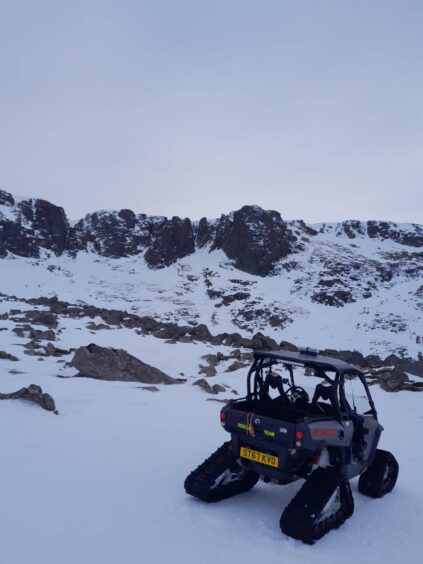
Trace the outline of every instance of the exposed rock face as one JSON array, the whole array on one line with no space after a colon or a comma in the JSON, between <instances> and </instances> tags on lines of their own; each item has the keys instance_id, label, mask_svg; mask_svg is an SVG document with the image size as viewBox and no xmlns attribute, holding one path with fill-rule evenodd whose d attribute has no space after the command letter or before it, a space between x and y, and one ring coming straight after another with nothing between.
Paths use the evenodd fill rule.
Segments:
<instances>
[{"instance_id":1,"label":"exposed rock face","mask_svg":"<svg viewBox=\"0 0 423 564\"><path fill-rule=\"evenodd\" d=\"M107 348L93 344L83 347L77 349L70 364L78 370L79 376L112 381L116 381L139 382L147 384L171 384L178 383L178 380L174 379L158 369L145 363L121 349Z\"/></svg>"},{"instance_id":2,"label":"exposed rock face","mask_svg":"<svg viewBox=\"0 0 423 564\"><path fill-rule=\"evenodd\" d=\"M54 252L58 256L66 250L69 231L69 224L63 209L41 199L15 199L12 195L0 190L0 257L4 257L9 252L19 256L30 257L39 257L41 248Z\"/></svg>"},{"instance_id":3,"label":"exposed rock face","mask_svg":"<svg viewBox=\"0 0 423 564\"><path fill-rule=\"evenodd\" d=\"M279 213L275 211L265 211L258 207L252 206L245 206L239 210L226 216L222 216L217 226L212 249L222 249L229 258L234 260L236 267L249 273L264 276L269 275L277 261L293 252L296 238L288 227L287 223L283 221Z\"/></svg>"},{"instance_id":4,"label":"exposed rock face","mask_svg":"<svg viewBox=\"0 0 423 564\"><path fill-rule=\"evenodd\" d=\"M389 239L410 248L423 247L423 226L413 224L404 226L393 223L372 221L364 222L351 220L336 224L323 225L319 231L301 221L284 221L278 211L266 211L257 206L245 206L216 220L203 219L193 224L189 219L157 217L137 214L127 209L109 212L100 211L87 215L71 228L63 209L41 199L27 199L17 198L6 192L0 190L0 257L6 256L8 252L25 257L39 257L41 250L51 251L57 255L67 252L74 256L80 251L90 251L106 257L118 258L143 254L149 268L163 268L207 245L211 250L220 249L232 260L237 268L254 275L265 276L272 274L277 262L305 248L311 238L330 232L350 240L367 237L383 241ZM320 288L314 295L314 300L329 305L341 306L354 300L350 291L335 280L331 287ZM390 279L401 260L406 265L411 264L416 277L421 271L421 259L416 257L414 252L392 258L392 268L386 268L382 265L373 264L379 278L386 281ZM332 275L336 274L336 265L331 264L328 269ZM364 288L364 293L370 298L372 287ZM325 286L333 281L322 278L321 285ZM228 299L242 299L235 294ZM285 262L284 268L291 268Z\"/></svg>"},{"instance_id":5,"label":"exposed rock face","mask_svg":"<svg viewBox=\"0 0 423 564\"><path fill-rule=\"evenodd\" d=\"M73 252L90 250L100 255L116 258L134 255L141 252L150 239L150 234L145 216L136 216L132 211L123 209L117 212L106 212L102 211L89 214L84 218L77 222L71 231L69 239L69 251Z\"/></svg>"},{"instance_id":6,"label":"exposed rock face","mask_svg":"<svg viewBox=\"0 0 423 564\"><path fill-rule=\"evenodd\" d=\"M367 233L370 238L377 238L382 240L389 239L406 246L415 247L423 247L423 230L422 226L414 224L414 232L405 231L398 227L397 224L393 224L381 221L367 221Z\"/></svg>"},{"instance_id":7,"label":"exposed rock face","mask_svg":"<svg viewBox=\"0 0 423 564\"><path fill-rule=\"evenodd\" d=\"M412 247L423 247L423 229L421 225L415 224L410 224L407 228L394 222L378 221L371 220L367 221L348 220L338 224L336 228L336 234L340 236L344 234L351 239L355 239L358 237L368 237L372 239L378 239L382 241L388 239L396 242L402 245Z\"/></svg>"},{"instance_id":8,"label":"exposed rock face","mask_svg":"<svg viewBox=\"0 0 423 564\"><path fill-rule=\"evenodd\" d=\"M123 209L118 212L98 212L88 215L77 223L71 231L69 241L69 249L73 254L82 250L92 250L103 256L117 258L139 254L145 251L145 258L148 265L152 268L168 266L180 258L194 252L194 237L193 228L190 220L175 217L170 220L163 217L149 217L143 214L136 215L130 210Z\"/></svg>"},{"instance_id":9,"label":"exposed rock face","mask_svg":"<svg viewBox=\"0 0 423 564\"><path fill-rule=\"evenodd\" d=\"M166 219L160 224L158 224L153 232L152 242L145 255L145 259L148 265L153 268L158 268L168 266L176 261L177 259L182 258L194 252L195 248L194 243L194 235L191 222L188 218L183 220L177 217L173 217L170 221Z\"/></svg>"}]
</instances>

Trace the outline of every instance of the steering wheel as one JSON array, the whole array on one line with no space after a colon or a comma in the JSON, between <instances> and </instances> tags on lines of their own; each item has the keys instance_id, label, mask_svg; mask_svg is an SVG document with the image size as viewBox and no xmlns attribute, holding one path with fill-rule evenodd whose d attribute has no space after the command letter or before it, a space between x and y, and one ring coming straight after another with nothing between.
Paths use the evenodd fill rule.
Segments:
<instances>
[{"instance_id":1,"label":"steering wheel","mask_svg":"<svg viewBox=\"0 0 423 564\"><path fill-rule=\"evenodd\" d=\"M286 390L286 396L288 397L292 404L294 404L298 401L301 401L301 403L308 403L309 401L309 396L305 389L299 386L292 386Z\"/></svg>"}]
</instances>

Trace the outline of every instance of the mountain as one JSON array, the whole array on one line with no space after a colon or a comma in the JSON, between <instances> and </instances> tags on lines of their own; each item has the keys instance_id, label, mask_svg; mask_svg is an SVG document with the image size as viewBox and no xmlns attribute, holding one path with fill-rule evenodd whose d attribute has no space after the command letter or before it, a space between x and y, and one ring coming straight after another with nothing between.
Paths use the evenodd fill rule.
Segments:
<instances>
[{"instance_id":1,"label":"mountain","mask_svg":"<svg viewBox=\"0 0 423 564\"><path fill-rule=\"evenodd\" d=\"M41 562L127 564L143 558L148 562L197 562L208 564L220 561L274 563L282 558L291 564L309 562L312 549L315 564L342 559L343 564L354 564L363 558L363 546L369 562L394 564L407 554L410 561L419 561L423 496L420 473L423 462L421 443L422 356L423 325L422 226L369 221L314 225L283 220L278 212L248 206L215 220L150 217L126 210L94 213L75 223L68 220L63 209L43 200L18 198L2 191L0 197L0 419L3 453L2 465L1 562L16 564ZM365 372L383 429L380 447L393 453L401 465L397 488L382 501L363 496L357 489L357 480L351 480L355 510L348 522L311 548L281 535L278 519L299 488L297 483L279 487L261 482L250 492L211 507L184 495L184 478L228 438L221 425L219 413L224 402L244 397L253 348L292 348L294 344L315 347L359 365ZM294 381L312 396L321 379L296 367ZM346 379L347 401L361 412L363 393L356 379Z\"/></svg>"},{"instance_id":2,"label":"mountain","mask_svg":"<svg viewBox=\"0 0 423 564\"><path fill-rule=\"evenodd\" d=\"M423 225L368 220L310 225L300 220L287 221L276 211L267 211L255 206L247 206L216 219L167 218L136 214L130 210L93 212L75 223L69 222L64 209L41 199L24 199L0 190L0 255L3 259L0 290L28 297L56 293L60 298L75 299L99 305L110 305L178 323L204 323L217 330L238 331L248 336L259 330L276 338L321 346L336 344L339 348L362 348L370 352L407 352L415 356L422 350L423 272Z\"/></svg>"}]
</instances>

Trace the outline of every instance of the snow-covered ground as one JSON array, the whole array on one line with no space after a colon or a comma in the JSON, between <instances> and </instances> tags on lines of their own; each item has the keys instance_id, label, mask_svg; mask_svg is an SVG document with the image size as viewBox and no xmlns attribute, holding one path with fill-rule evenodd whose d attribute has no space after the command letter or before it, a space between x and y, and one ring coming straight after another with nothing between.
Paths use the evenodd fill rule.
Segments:
<instances>
[{"instance_id":1,"label":"snow-covered ground","mask_svg":"<svg viewBox=\"0 0 423 564\"><path fill-rule=\"evenodd\" d=\"M55 345L66 348L95 343L123 348L175 377L183 373L188 381L183 385L159 386L160 392L145 391L138 384L56 377L72 375L74 371L50 356L41 361L23 354L22 340L12 333L13 321L1 321L0 326L10 330L0 331L0 349L19 356L20 362L1 360L1 392L10 392L30 383L38 384L56 400L59 416L22 401L0 401L2 508L0 512L1 564L100 564L254 562L264 564L277 562L326 564L367 562L389 564L420 561L423 518L423 493L420 476L423 465L423 454L421 394L406 392L388 394L375 385L372 390L384 429L380 446L392 451L399 460L400 474L396 490L381 500L368 499L359 494L354 480L355 514L342 526L311 547L281 535L279 527L280 514L300 484L282 487L259 484L250 492L217 504L207 505L186 495L182 486L186 475L228 437L219 424L220 404L212 401L198 387L190 385L198 376L200 357L208 352L216 352L216 347L199 343L168 344L151 336L140 336L128 329L89 332L78 320L61 320L60 338ZM225 384L241 393L245 388L246 370L224 373L224 362L210 382ZM28 282L24 268L20 285L12 291L18 295ZM0 313L20 304L13 302L1 302ZM56 287L61 298L67 298L66 279L63 288ZM54 288L40 286L40 295ZM10 369L20 370L19 374L9 374ZM232 397L229 390L220 397ZM40 271L34 268L33 280Z\"/></svg>"},{"instance_id":2,"label":"snow-covered ground","mask_svg":"<svg viewBox=\"0 0 423 564\"><path fill-rule=\"evenodd\" d=\"M284 340L318 348L355 349L365 354L375 353L385 357L391 353L404 353L416 358L423 349L423 326L422 319L423 297L419 297L423 282L419 267L411 274L414 253L410 251L404 267L399 259L390 263L389 268L394 273L388 281L379 280L380 270L387 269L385 253L403 253L404 247L392 241L382 241L362 237L353 243L340 239L330 231L310 241L307 250L290 256L279 264L279 273L274 276L258 277L236 269L223 252L204 248L166 268L154 270L147 267L142 255L127 258L113 259L81 251L76 257L47 255L40 259L21 258L11 255L1 260L0 292L24 298L56 295L62 300L124 310L141 315L150 315L157 319L179 323L205 323L212 332L238 332L249 338L259 330L279 341ZM336 307L316 302L312 296L321 289L331 292L334 287L349 291L355 301ZM336 285L330 288L319 285L322 280ZM227 304L224 298L239 295ZM417 266L421 255L415 252ZM239 299L240 293L248 296ZM365 290L372 285L371 292Z\"/></svg>"}]
</instances>

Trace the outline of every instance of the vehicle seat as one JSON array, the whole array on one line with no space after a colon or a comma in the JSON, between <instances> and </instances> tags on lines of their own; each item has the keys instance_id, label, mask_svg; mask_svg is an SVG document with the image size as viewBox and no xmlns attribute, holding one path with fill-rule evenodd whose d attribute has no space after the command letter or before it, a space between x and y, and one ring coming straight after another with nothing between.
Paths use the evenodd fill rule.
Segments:
<instances>
[{"instance_id":1,"label":"vehicle seat","mask_svg":"<svg viewBox=\"0 0 423 564\"><path fill-rule=\"evenodd\" d=\"M320 398L327 401L328 400L335 413L338 407L337 402L336 390L331 386L326 386L323 384L318 384L315 389L315 390L311 404L312 411L318 406L318 401Z\"/></svg>"}]
</instances>

